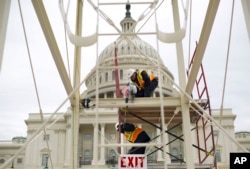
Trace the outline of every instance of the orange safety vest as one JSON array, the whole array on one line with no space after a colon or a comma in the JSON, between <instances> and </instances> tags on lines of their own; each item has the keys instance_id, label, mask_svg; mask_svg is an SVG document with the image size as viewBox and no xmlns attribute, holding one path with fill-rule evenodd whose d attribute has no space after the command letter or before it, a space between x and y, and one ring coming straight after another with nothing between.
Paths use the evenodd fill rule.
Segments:
<instances>
[{"instance_id":1,"label":"orange safety vest","mask_svg":"<svg viewBox=\"0 0 250 169\"><path fill-rule=\"evenodd\" d=\"M138 136L143 130L144 129L136 127L134 131L130 132L124 132L124 135L126 139L130 142L134 143Z\"/></svg>"},{"instance_id":2,"label":"orange safety vest","mask_svg":"<svg viewBox=\"0 0 250 169\"><path fill-rule=\"evenodd\" d=\"M141 74L142 71L145 71L143 70L141 70L137 72L137 77L139 85L137 83L133 83L140 89L143 88L145 83ZM149 76L150 77L150 81L154 80L155 79L155 75L151 73Z\"/></svg>"}]
</instances>

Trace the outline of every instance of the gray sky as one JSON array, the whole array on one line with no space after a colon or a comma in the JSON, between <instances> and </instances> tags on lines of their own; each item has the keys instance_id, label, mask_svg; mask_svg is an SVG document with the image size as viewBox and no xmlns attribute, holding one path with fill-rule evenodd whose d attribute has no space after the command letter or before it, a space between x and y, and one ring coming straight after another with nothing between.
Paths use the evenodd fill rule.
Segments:
<instances>
[{"instance_id":1,"label":"gray sky","mask_svg":"<svg viewBox=\"0 0 250 169\"><path fill-rule=\"evenodd\" d=\"M2 67L0 74L0 140L9 140L16 136L26 136L26 126L24 121L28 118L28 113L36 113L40 112L37 98L24 36L19 9L17 1L12 1L5 46ZM250 71L250 46L242 9L241 1L236 1L235 5L233 25L226 85L223 106L225 108L232 108L233 113L237 115L235 122L235 127L236 131L246 130L250 132L250 110L249 106L250 82L247 75ZM22 11L27 35L29 48L36 81L41 108L43 113L55 111L67 96L41 29L32 5L30 1L21 0ZM222 92L225 73L226 60L228 43L232 0L221 0L215 22L203 60L211 103L213 109L219 109L222 105ZM67 56L66 52L63 21L59 13L58 1L44 0L45 6L48 12L57 41L66 65ZM193 53L195 42L199 40L199 36L207 4L207 1L193 0L191 39L191 54ZM159 52L165 64L174 75L176 84L178 83L175 44L165 44L159 43ZM81 52L85 54L82 59L82 80L94 66L96 61L96 56L95 51L96 47L95 45L88 48L83 48ZM119 29L119 21L125 17L125 6L117 8L103 8L103 11L114 21ZM165 8L159 9L158 22L160 29L167 32L172 29L173 25L171 19L164 17ZM96 19L92 17L84 19L88 20L83 25L84 33L87 32L93 33ZM99 54L105 46L115 41L117 36L100 39ZM139 7L135 5L131 7L132 17L137 20L138 14L142 13L146 6ZM188 56L189 28L186 33L186 37L183 42L184 52L187 61ZM68 40L69 49L70 67L72 75L73 51L72 46ZM108 30L114 30L101 19L100 20L101 25ZM149 20L149 27L145 26L144 30L153 29ZM60 111L65 112L69 104L66 104ZM74 25L74 19L73 19L68 21ZM75 5L71 4L70 9L74 9ZM90 10L87 16L93 16ZM141 37L147 40L153 37ZM68 15L73 15L76 13L72 12ZM74 28L72 25L71 29L73 32ZM164 5L170 5L169 2Z\"/></svg>"}]
</instances>

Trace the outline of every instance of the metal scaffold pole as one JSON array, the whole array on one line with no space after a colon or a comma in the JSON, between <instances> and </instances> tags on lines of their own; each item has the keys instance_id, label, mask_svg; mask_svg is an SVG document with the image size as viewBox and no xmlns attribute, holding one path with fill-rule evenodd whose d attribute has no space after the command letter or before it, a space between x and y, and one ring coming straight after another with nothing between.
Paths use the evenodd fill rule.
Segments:
<instances>
[{"instance_id":1,"label":"metal scaffold pole","mask_svg":"<svg viewBox=\"0 0 250 169\"><path fill-rule=\"evenodd\" d=\"M79 105L80 93L79 88L75 93L73 97L74 97L74 102L72 106L72 111L73 109L72 115L72 119L71 128L72 132L71 149L71 165L72 169L77 169L78 167L78 147L79 127ZM74 69L74 88L76 88L80 83L80 79L81 71L81 47L77 46L75 46L75 50ZM76 14L76 26L75 31L76 35L81 36L82 32L82 23L83 5L83 1L79 0L77 1Z\"/></svg>"},{"instance_id":2,"label":"metal scaffold pole","mask_svg":"<svg viewBox=\"0 0 250 169\"><path fill-rule=\"evenodd\" d=\"M186 161L186 165L188 169L193 169L195 168L194 163L194 159L192 155L189 154L193 154L192 143L192 135L191 131L189 107L189 102L186 101L187 99L183 93L180 94L181 100L181 104L182 114L183 126L184 140L185 155ZM179 84L181 88L185 88L186 86L186 77L184 60L183 51L182 41L180 41L176 43L176 48L178 68L179 80ZM173 7L174 27L176 31L180 29L180 22L178 8L178 2L175 0L172 1Z\"/></svg>"}]
</instances>

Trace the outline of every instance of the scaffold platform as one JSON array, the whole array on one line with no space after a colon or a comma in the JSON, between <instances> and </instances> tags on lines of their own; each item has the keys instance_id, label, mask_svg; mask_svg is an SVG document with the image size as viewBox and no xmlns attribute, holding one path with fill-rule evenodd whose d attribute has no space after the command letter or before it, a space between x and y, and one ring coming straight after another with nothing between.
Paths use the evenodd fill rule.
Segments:
<instances>
[{"instance_id":1,"label":"scaffold platform","mask_svg":"<svg viewBox=\"0 0 250 169\"><path fill-rule=\"evenodd\" d=\"M171 119L171 123L175 124L177 123L181 123L182 121L181 104L181 98L179 97L162 97L164 98L156 97L144 98L146 97L142 98L135 98L132 103L130 99L127 104L124 98L120 98L116 99L112 98L104 98L106 99L98 98L100 99L93 101L97 103L98 108L118 108L120 111L120 117L122 121L126 118L126 122L135 123L141 123L142 121L139 117L143 118L146 121L152 123L161 123L162 116L165 120L165 123L168 123ZM202 113L197 107L194 103L190 103L190 107L189 110L191 122L193 122L200 116L197 112L198 110L201 114ZM207 103L203 100L197 100L196 103L203 108L206 104ZM163 110L163 115L161 114L161 110Z\"/></svg>"}]
</instances>

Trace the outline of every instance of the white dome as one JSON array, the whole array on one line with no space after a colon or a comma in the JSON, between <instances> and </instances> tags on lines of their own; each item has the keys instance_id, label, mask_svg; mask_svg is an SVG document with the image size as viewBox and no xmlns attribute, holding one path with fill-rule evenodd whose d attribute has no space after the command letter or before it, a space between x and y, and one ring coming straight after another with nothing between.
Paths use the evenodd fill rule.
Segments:
<instances>
[{"instance_id":1,"label":"white dome","mask_svg":"<svg viewBox=\"0 0 250 169\"><path fill-rule=\"evenodd\" d=\"M149 44L146 42L142 40L137 36L128 36L129 42L126 38L122 37L120 38L114 43L109 44L101 53L99 57L100 63L104 62L106 60L113 59L114 57L114 53L115 43L116 43L117 50L117 54L120 58L123 55L130 56L128 55L141 56L141 58L146 58L146 56L153 59L153 60L157 61L158 54L156 50ZM162 61L160 58L160 62L162 63Z\"/></svg>"},{"instance_id":2,"label":"white dome","mask_svg":"<svg viewBox=\"0 0 250 169\"><path fill-rule=\"evenodd\" d=\"M111 43L103 50L99 56L98 60L98 64L99 68L103 68L98 70L98 75L96 74L96 70L94 67L88 75L86 79L86 85L87 89L82 95L82 97L95 97L96 93L96 83L98 83L98 92L100 98L111 98L115 97L115 72L112 66L115 66L115 48L116 46L117 60L119 68L119 82L120 88L128 83L129 81L127 77L125 77L125 72L130 68L139 69L145 66L145 71L153 73L160 78L161 78L160 82L162 83L163 95L166 96L172 96L176 94L175 90L173 87L173 82L172 82L174 78L171 72L164 65L162 60L157 52L152 46L135 35L133 35L134 30L132 26L136 22L131 17L129 10L131 5L127 4L126 7L127 10L125 18L121 21L122 31L126 33L132 33L128 35L123 35L119 37L116 41ZM160 75L161 77L157 75L158 71L158 66L160 64L161 69L164 73ZM157 67L148 70L148 67L154 65ZM163 74L167 74L172 80L170 80ZM156 89L157 95L155 96L159 96L159 91L160 90ZM158 65L158 60L160 62Z\"/></svg>"}]
</instances>

